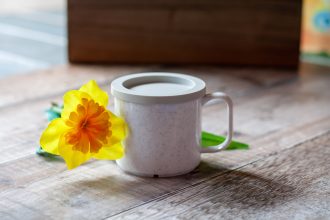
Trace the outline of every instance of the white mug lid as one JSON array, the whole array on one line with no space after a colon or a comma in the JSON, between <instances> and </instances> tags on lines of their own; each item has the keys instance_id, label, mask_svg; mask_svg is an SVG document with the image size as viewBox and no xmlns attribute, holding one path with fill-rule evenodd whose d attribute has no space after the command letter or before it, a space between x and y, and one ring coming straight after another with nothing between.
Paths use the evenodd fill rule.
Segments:
<instances>
[{"instance_id":1,"label":"white mug lid","mask_svg":"<svg viewBox=\"0 0 330 220\"><path fill-rule=\"evenodd\" d=\"M111 94L117 98L128 102L149 104L156 103L175 103L188 101L200 98L205 94L205 82L198 78L188 75L176 73L154 72L148 73L141 73L126 75L115 79L111 84Z\"/></svg>"}]
</instances>

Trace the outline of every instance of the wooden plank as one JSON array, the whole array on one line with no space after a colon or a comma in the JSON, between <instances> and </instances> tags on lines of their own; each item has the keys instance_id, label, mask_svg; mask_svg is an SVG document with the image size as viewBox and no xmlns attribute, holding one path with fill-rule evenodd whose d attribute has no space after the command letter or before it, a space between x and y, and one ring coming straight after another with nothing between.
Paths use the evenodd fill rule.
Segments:
<instances>
[{"instance_id":1,"label":"wooden plank","mask_svg":"<svg viewBox=\"0 0 330 220\"><path fill-rule=\"evenodd\" d=\"M48 94L45 98L47 101L38 102L37 105L30 104L29 99L24 105L20 105L20 112L19 116L11 113L17 108L17 105L12 105L12 107L8 107L1 112L4 117L1 123L10 125L2 128L4 142L9 133L16 137L22 137L21 141L28 139L34 140L31 148L26 148L22 151L14 151L10 156L3 153L5 161L22 157L26 153L33 153L34 148L37 143L38 135L46 124L45 118L41 117L43 110L48 104L50 98ZM228 79L219 76L217 81L215 77L208 78L208 75L204 75L205 79L209 79L208 82L212 82L217 86L225 85L230 88L231 86L235 87L245 85L236 80L232 80L232 82ZM217 107L213 108L211 106L210 110L206 110L206 115L212 116L205 120L211 122L204 128L216 132L222 129L219 125L213 123L213 119L214 115L217 111ZM257 137L251 133L237 132L243 139L249 137L252 139ZM254 109L254 103L249 107L244 106L243 108L248 110L245 114L257 113ZM321 114L317 114L313 117L309 118L311 122L319 117L323 117L328 114L326 111ZM239 123L242 127L250 121L249 117L246 117L246 120ZM252 88L246 87L245 91L241 86L241 90L238 94L245 93ZM22 121L31 126L26 126L19 129L21 121ZM39 130L38 134L34 134L34 136L26 136L37 129ZM44 88L52 88L44 84L40 84L39 90L42 90L42 86L47 86ZM4 145L3 151L4 150L12 148L13 146ZM270 131L269 128L264 130L266 134ZM22 90L28 90L28 87L22 88ZM283 109L285 109L285 102L283 105ZM256 131L256 129L252 129L251 132ZM209 76L214 76L211 72ZM314 106L314 102L309 106ZM326 84L326 81L320 80ZM56 94L53 100L56 100ZM12 84L12 88L16 88ZM75 75L75 80L78 80ZM259 113L262 114L262 109ZM38 74L36 78L40 77ZM277 82L275 79L275 85ZM26 87L26 81L24 81ZM236 128L240 130L240 127ZM235 98L235 93L233 93ZM15 91L13 91L14 95Z\"/></svg>"},{"instance_id":2,"label":"wooden plank","mask_svg":"<svg viewBox=\"0 0 330 220\"><path fill-rule=\"evenodd\" d=\"M194 172L181 177L166 179L144 179L123 174L113 163L105 161L92 162L72 171L65 171L64 163L60 160L48 161L34 155L34 151L38 137L46 122L40 115L43 108L48 105L50 99L59 99L60 96L50 92L45 96L40 94L39 99L17 103L0 108L1 120L1 150L5 152L12 149L10 153L1 157L0 170L0 207L1 215L10 218L19 218L28 216L32 218L42 218L55 216L59 218L102 218L119 213L193 185L199 184L223 173L268 156L291 147L325 131L329 130L330 114L327 110L329 106L329 93L325 89L329 84L330 76L325 74L313 76L306 73L299 81L295 80L281 85L273 86L258 84L258 80L263 83L263 77L247 79L242 72L235 70L238 76L212 75L204 75L207 82L214 81L214 86L227 88L233 86L234 91L240 85L255 85L247 88L249 92L242 96L243 90L236 94L242 95L235 100L236 114L242 116L236 127L240 138L248 140L251 145L251 150L238 152L223 152L219 154L210 154L203 156L204 163ZM204 121L207 129L221 129L220 125L214 124L214 118L223 112L218 106L210 106L206 108ZM276 103L276 112L259 107ZM309 110L308 117L298 108ZM207 69L195 69L193 73L207 71ZM266 112L270 117L260 119ZM51 75L49 79L42 82L49 82L53 79ZM258 120L258 124L250 124L254 120ZM100 79L104 80L104 74L100 74ZM219 70L211 68L210 72Z\"/></svg>"},{"instance_id":3,"label":"wooden plank","mask_svg":"<svg viewBox=\"0 0 330 220\"><path fill-rule=\"evenodd\" d=\"M140 67L127 67L119 66L110 68L85 66L67 66L63 66L35 72L27 75L19 76L13 76L0 81L0 108L7 106L17 105L21 103L30 103L34 100L47 99L51 101L52 97L62 96L66 91L79 88L82 84L87 82L92 79L95 79L103 85L109 85L111 80L115 77L117 77L121 74L126 74L132 72L136 72L146 70L146 68Z\"/></svg>"},{"instance_id":4,"label":"wooden plank","mask_svg":"<svg viewBox=\"0 0 330 220\"><path fill-rule=\"evenodd\" d=\"M149 218L158 219L164 218L191 219L284 219L325 219L329 217L330 213L330 180L330 164L328 161L330 154L330 132L318 137L287 150L239 169L229 171L224 174L213 178L196 185L163 196L141 206L132 209L126 212L111 216L107 219L145 219Z\"/></svg>"},{"instance_id":5,"label":"wooden plank","mask_svg":"<svg viewBox=\"0 0 330 220\"><path fill-rule=\"evenodd\" d=\"M100 81L105 81L103 88L109 92L109 82L107 79L117 75L112 73L120 70L113 69L111 71L107 68L98 74L98 70L94 68L93 70L84 68L72 69L69 68L68 70L58 69L48 72L42 72L27 76L15 77L0 82L4 86L0 95L3 107L0 111L3 117L0 120L4 126L0 128L0 138L7 142L1 148L5 153L0 156L0 163L2 163L20 158L34 153L34 148L38 145L37 141L41 132L47 123L43 115L44 110L49 106L50 101L57 101L61 102L61 97L64 92L64 88L69 88L82 83L88 76L92 76ZM217 69L212 70L208 69L209 74L205 74L201 75L200 72L208 71L203 69L187 71L195 74L199 73L202 78L208 82L209 90L213 91L220 90L228 92L233 98L248 94L264 87L262 81L264 81L268 86L272 86L271 81L276 85L280 82L292 77L292 74L288 73L279 74L274 72L267 81L261 78L260 83L256 85L253 83L241 81L241 72L239 77L229 77L223 73L223 77L215 75L211 72L216 71L222 75L221 71ZM11 142L6 141L8 136L16 136ZM19 148L24 141L26 146L20 150L12 150ZM255 81L260 75L255 72ZM57 81L59 86L51 86L48 82L55 85ZM33 81L33 87L26 81ZM214 126L210 123L209 130ZM25 126L20 126L24 120ZM17 115L12 113L19 110ZM86 75L81 73L83 69ZM75 71L81 74L76 75ZM35 140L31 142L25 140ZM68 82L63 83L64 79ZM66 71L70 72L69 75ZM172 71L170 68L168 71ZM10 87L5 85L11 85ZM103 73L108 72L108 74Z\"/></svg>"},{"instance_id":6,"label":"wooden plank","mask_svg":"<svg viewBox=\"0 0 330 220\"><path fill-rule=\"evenodd\" d=\"M70 172L66 171L60 173L28 185L18 186L17 189L6 191L0 194L0 209L4 217L19 218L22 216L29 216L29 218L54 217L59 218L88 219L97 219L102 218L120 213L124 210L130 209L142 204L152 204L178 192L180 192L191 185L195 186L201 184L206 188L205 184L211 185L218 181L218 177L214 181L214 174L219 174L230 171L225 167L216 167L212 164L205 162L193 173L182 177L167 179L161 179L139 178L123 174L113 163L98 161ZM29 160L25 162L25 166L21 163L22 169L27 166L32 168L26 171L25 176L20 173L21 178L29 181L29 174L44 164L47 168L43 172L54 172L52 166L58 169L60 167L42 163L39 159L39 167L34 163L29 163ZM316 152L320 153L314 144L309 146L310 151ZM250 183L244 188L254 186ZM314 155L310 153L309 157L313 157ZM274 168L281 168L282 167L274 166ZM207 183L212 180L212 184ZM236 192L233 188L232 193ZM32 161L36 159L31 157ZM16 169L11 171L15 173ZM7 180L5 183L10 184ZM237 183L233 182L232 186Z\"/></svg>"},{"instance_id":7,"label":"wooden plank","mask_svg":"<svg viewBox=\"0 0 330 220\"><path fill-rule=\"evenodd\" d=\"M181 1L153 1L147 0L136 2L130 0L122 1L98 1L86 0L80 1L68 0L68 24L69 60L73 62L141 63L214 63L283 66L297 67L299 55L300 27L301 1L262 1L258 0L242 1L216 1L212 0L204 1L199 0Z\"/></svg>"},{"instance_id":8,"label":"wooden plank","mask_svg":"<svg viewBox=\"0 0 330 220\"><path fill-rule=\"evenodd\" d=\"M61 77L61 71L55 71L57 75L46 72L25 77L16 77L2 81L3 85L12 85L9 87L3 87L0 97L4 100L3 106L0 110L2 117L0 122L3 126L0 129L0 139L7 142L0 147L4 152L0 158L0 163L18 159L27 155L33 154L34 148L38 145L37 141L41 132L47 124L43 112L50 105L50 101L57 101L61 102L61 97L64 93L63 89L66 86L74 86L86 79L86 75L80 74L80 77L67 77L68 83L64 84L60 82L66 74ZM209 90L214 91L220 89L230 93L233 98L240 96L244 93L246 95L260 88L250 82L246 83L239 78L235 77L216 77L213 73L203 75L203 78L208 82ZM285 74L281 75L277 74L273 78L276 85L279 80L283 80L291 76ZM114 75L99 74L94 76L103 81L110 77L114 77ZM53 87L43 82L49 82L53 83L56 79L59 83L59 87ZM34 81L34 87L29 88L29 84L24 79L25 79ZM109 82L106 81L103 88L109 92ZM24 141L25 147L19 151L18 149ZM13 136L16 138L8 142L8 136ZM20 126L24 120L25 126ZM18 115L12 113L19 111ZM74 74L74 71L70 70L71 74ZM23 90L28 92L22 94ZM10 99L10 97L15 97L15 99ZM24 99L24 103L19 101ZM90 71L85 69L86 73ZM235 90L231 88L240 88ZM93 73L96 74L96 69ZM267 84L270 84L268 79ZM27 140L34 140L32 141L25 141ZM93 74L87 74L88 76ZM17 80L19 78L22 80Z\"/></svg>"},{"instance_id":9,"label":"wooden plank","mask_svg":"<svg viewBox=\"0 0 330 220\"><path fill-rule=\"evenodd\" d=\"M278 86L280 84L296 78L296 71L284 70L279 72L269 69L224 68L211 66L176 66L172 67L168 66L151 65L145 66L125 66L121 65L103 66L68 65L58 67L34 72L24 76L15 76L0 80L0 107L16 105L20 103L29 102L42 99L51 99L51 97L62 96L67 90L76 89L89 80L94 79L97 81L109 91L109 86L112 79L121 75L139 72L165 71L191 74L201 78L207 81L207 87L210 92L220 90L226 92L231 95L240 96L248 92L253 92L257 90L262 90L266 87ZM267 73L267 77L263 76Z\"/></svg>"},{"instance_id":10,"label":"wooden plank","mask_svg":"<svg viewBox=\"0 0 330 220\"><path fill-rule=\"evenodd\" d=\"M71 67L67 68L63 67L47 71L43 71L25 76L19 76L6 79L0 81L0 86L1 90L0 94L1 106L0 111L3 117L0 119L2 126L0 130L0 138L4 144L0 147L4 152L0 158L1 163L16 159L33 154L35 148L38 144L38 138L41 132L47 123L43 115L44 110L49 106L50 101L61 101L60 97L64 94L65 90L76 88L84 82L91 78L97 79L102 82L103 88L109 92L109 88L110 80L123 72L134 71L138 71L138 68L121 68ZM257 84L242 81L240 73L233 70L222 70L217 68L213 69L199 67L190 70L186 68L183 72L196 74L208 82L208 86L210 91L223 90L235 97L263 88L263 80L269 86L276 85L286 79L294 77L290 72L280 74L274 72L269 74L269 78L267 81L263 79ZM240 77L235 77L227 76L228 71L229 72ZM256 81L261 75L255 72ZM213 71L224 76L214 76ZM168 67L167 71L174 71L179 69L169 69ZM22 143L26 146L19 150ZM8 136L16 138L8 140ZM26 126L20 126L23 121ZM19 114L12 114L18 110ZM211 72L207 74L201 74L204 72ZM25 140L33 140L32 142Z\"/></svg>"}]
</instances>

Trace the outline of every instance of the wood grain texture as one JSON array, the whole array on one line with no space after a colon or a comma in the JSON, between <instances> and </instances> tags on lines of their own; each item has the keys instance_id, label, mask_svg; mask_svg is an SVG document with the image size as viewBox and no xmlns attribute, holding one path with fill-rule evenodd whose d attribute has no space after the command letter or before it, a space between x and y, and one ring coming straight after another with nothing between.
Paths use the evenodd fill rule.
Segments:
<instances>
[{"instance_id":1,"label":"wood grain texture","mask_svg":"<svg viewBox=\"0 0 330 220\"><path fill-rule=\"evenodd\" d=\"M281 213L280 217L286 217L284 210L279 208L282 196L274 196L282 186L287 190L279 192L283 197L283 204L289 204L288 217L293 216L293 210L304 207L296 198L305 198L310 201L311 195L308 190L303 190L291 197L289 192L296 183L291 184L290 175L296 173L299 177L305 173L325 182L328 176L320 177L322 172L315 171L315 175L306 170L307 165L321 169L327 165L321 166L328 154L326 149L321 156L321 143L325 143L324 138L328 138L330 129L330 93L327 88L330 82L330 69L303 64L298 75L288 71L236 68L223 68L211 66L135 66L131 67L119 66L106 67L80 66L61 67L42 72L32 73L30 77L20 76L12 77L0 82L0 166L0 219L101 219L113 216L118 217L153 217L154 209L160 209L159 215L155 214L155 218L166 216L172 211L165 209L168 205L157 207L172 198L179 199L184 207L174 209L171 217L186 218L194 218L188 213L192 209L199 210L200 214L196 213L196 217L206 216L216 218L222 216L229 219L240 210L243 218L263 216L270 218L271 208ZM153 70L189 73L204 79L209 87L209 91L224 90L232 96L235 104L235 138L250 143L251 147L250 151L232 151L203 155L203 163L192 173L175 178L159 179L134 177L121 172L114 163L107 161L92 161L72 171L67 171L63 160L42 158L34 154L40 133L47 123L42 116L44 109L48 107L50 101L59 101L65 90L74 88L94 77L109 92L109 82L118 75L145 70ZM214 132L223 132L222 125L215 122L215 118L225 113L224 107L213 105L206 107L203 112L204 128ZM319 216L313 211L300 212L302 217L321 217L328 214L328 210L321 208L328 204L326 197L319 196L311 206L320 205L314 209L320 212ZM208 195L214 192L212 199L191 196L178 198L181 192L194 194L199 191ZM244 191L251 189L250 193L242 199L241 209L235 206L238 198L234 193ZM225 184L222 176L237 171L247 173L250 178L240 174L228 177L230 186ZM306 149L305 142L313 152L303 157L300 148ZM241 191L234 187L236 182L242 184L246 182ZM266 206L257 207L255 203L265 199ZM220 206L227 203L230 209L220 207L219 211L212 209ZM273 158L283 154L280 160L274 164ZM316 137L323 138L320 142L308 141ZM257 198L257 190L261 188L261 196ZM315 185L315 189L322 190L321 185ZM265 198L268 191L271 199ZM212 185L220 186L217 191ZM297 181L298 177L293 177L292 181ZM291 166L294 172L288 171ZM276 175L276 167L280 168ZM288 193L288 201L284 195ZM294 149L293 153L285 154ZM205 187L205 191L198 190ZM224 195L231 196L224 199ZM285 157L290 157L286 162ZM151 207L151 212L146 211ZM297 159L291 158L297 155Z\"/></svg>"},{"instance_id":2,"label":"wood grain texture","mask_svg":"<svg viewBox=\"0 0 330 220\"><path fill-rule=\"evenodd\" d=\"M330 151L330 132L329 132L304 143L293 147L277 154L235 170L231 170L223 174L207 180L199 184L188 187L171 194L165 195L151 202L135 208L121 214L112 216L107 219L170 219L174 218L179 219L327 219L330 215L330 171L329 173L330 165L329 161Z\"/></svg>"},{"instance_id":3,"label":"wood grain texture","mask_svg":"<svg viewBox=\"0 0 330 220\"><path fill-rule=\"evenodd\" d=\"M1 117L0 122L4 126L0 128L0 139L1 143L0 148L3 152L0 156L0 163L3 169L2 176L5 183L0 188L5 189L11 188L22 184L26 184L49 175L49 169L53 168L55 172L63 171L64 166L49 167L48 163L43 170L40 164L40 158L35 158L34 152L38 142L39 136L45 127L47 122L43 114L44 110L49 106L50 101L61 101L61 97L65 90L73 89L86 81L88 77L96 79L100 82L103 88L109 92L109 80L116 76L117 72L120 73L119 68L109 67L98 68L76 67L60 67L52 70L31 74L30 77L22 76L13 77L6 80L0 81L4 92L0 93L0 97L3 102L0 108ZM208 82L208 90L213 91L220 90L228 92L236 101L243 100L241 96L263 91L265 87L269 88L277 86L289 79L290 80L297 78L291 71L278 73L275 71L268 70L267 78L263 77L265 70L248 70L201 67L195 68L191 67L181 68L162 68L162 70L180 72L191 73L202 78ZM22 169L28 163L33 167L38 167L38 169L32 169L30 173ZM243 75L249 75L251 71L254 73L254 81L244 79ZM219 107L215 109L207 108L205 114L214 111L218 111ZM210 123L205 128L210 130L217 125ZM33 88L28 82L29 80L33 81ZM221 126L217 126L218 132L222 130ZM126 74L131 70L126 67ZM18 110L20 114L12 114ZM15 170L15 172L8 172L8 170ZM59 81L66 79L65 83ZM227 76L229 72L231 76ZM24 126L20 125L24 122ZM213 119L206 119L206 121Z\"/></svg>"},{"instance_id":4,"label":"wood grain texture","mask_svg":"<svg viewBox=\"0 0 330 220\"><path fill-rule=\"evenodd\" d=\"M6 107L42 99L50 99L57 96L62 96L65 91L78 88L89 80L94 79L108 91L110 91L109 85L112 80L120 75L141 72L166 71L171 72L175 72L194 75L208 81L208 91L212 91L221 90L233 95L241 96L247 92L253 92L256 90L262 90L266 87L276 86L288 80L293 80L297 78L295 70L284 70L280 72L268 69L227 68L212 66L167 66L153 65L141 66L137 65L127 66L123 65L101 66L75 65L65 65L49 69L34 72L27 75L9 77L4 79L0 80L0 107ZM211 76L217 74L222 76ZM253 77L249 76L250 73Z\"/></svg>"},{"instance_id":5,"label":"wood grain texture","mask_svg":"<svg viewBox=\"0 0 330 220\"><path fill-rule=\"evenodd\" d=\"M98 1L88 0L79 1L75 0L68 0L68 24L69 58L70 62L141 63L216 63L253 65L286 66L297 67L299 55L301 0L287 1L271 0L265 1L257 0L243 1L239 0L231 1L201 0L177 1L147 0L135 2L130 0L120 1L112 1L102 0Z\"/></svg>"}]
</instances>

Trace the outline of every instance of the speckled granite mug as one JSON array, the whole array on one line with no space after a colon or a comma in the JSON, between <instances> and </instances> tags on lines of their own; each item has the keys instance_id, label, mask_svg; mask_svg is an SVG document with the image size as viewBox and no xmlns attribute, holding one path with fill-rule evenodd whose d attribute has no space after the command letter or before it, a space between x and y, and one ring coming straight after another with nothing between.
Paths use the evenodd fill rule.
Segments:
<instances>
[{"instance_id":1,"label":"speckled granite mug","mask_svg":"<svg viewBox=\"0 0 330 220\"><path fill-rule=\"evenodd\" d=\"M232 123L233 119L232 102L230 98L225 94L220 92L209 94L205 94L206 89L204 80L188 75L172 73L143 73L127 75L114 80L111 85L111 92L114 97L115 107L115 113L124 118L128 125L128 134L124 143L125 149L125 157L116 161L119 167L128 173L141 176L153 176L166 177L180 175L190 172L198 166L201 160L201 153L210 153L217 152L226 148L231 141L233 128ZM211 100L222 100L227 103L228 117L228 130L225 142L217 146L206 148L201 148L201 107Z\"/></svg>"}]
</instances>

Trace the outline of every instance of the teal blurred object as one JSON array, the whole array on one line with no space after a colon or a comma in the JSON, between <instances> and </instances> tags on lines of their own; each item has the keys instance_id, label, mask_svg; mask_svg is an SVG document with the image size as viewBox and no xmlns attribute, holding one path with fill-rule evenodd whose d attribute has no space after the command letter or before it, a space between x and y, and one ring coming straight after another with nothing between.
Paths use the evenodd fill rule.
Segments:
<instances>
[{"instance_id":1,"label":"teal blurred object","mask_svg":"<svg viewBox=\"0 0 330 220\"><path fill-rule=\"evenodd\" d=\"M326 10L323 10L316 13L313 18L313 22L314 26L318 31L323 32L330 32L330 11Z\"/></svg>"}]
</instances>

